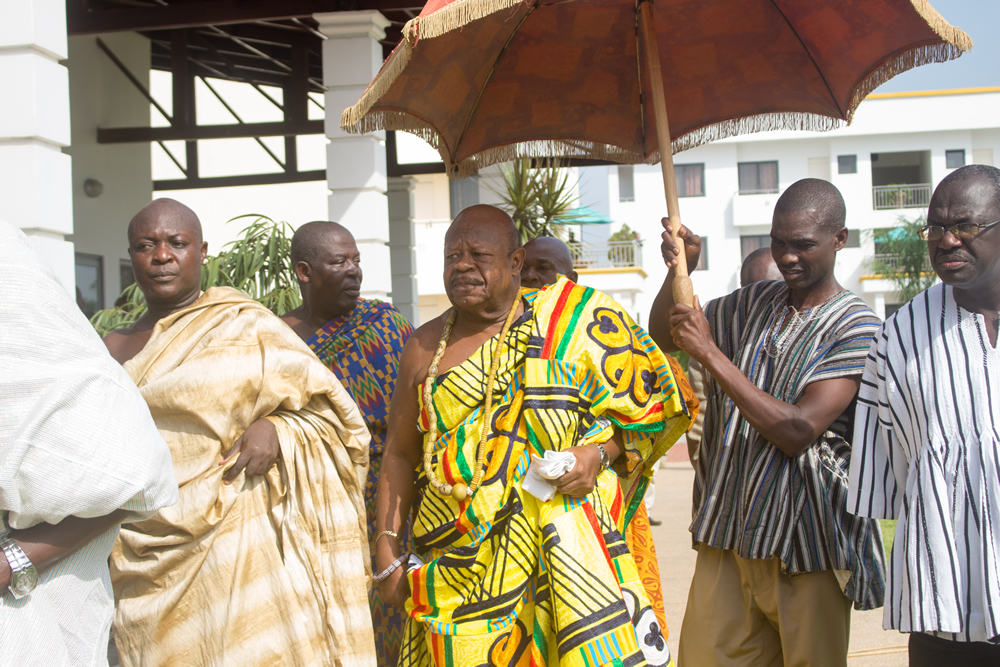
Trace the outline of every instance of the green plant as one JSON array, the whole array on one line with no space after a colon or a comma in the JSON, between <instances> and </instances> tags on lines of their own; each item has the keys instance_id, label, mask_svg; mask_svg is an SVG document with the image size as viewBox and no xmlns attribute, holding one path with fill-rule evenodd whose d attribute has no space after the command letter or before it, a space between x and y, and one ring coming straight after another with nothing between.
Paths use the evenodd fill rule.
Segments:
<instances>
[{"instance_id":1,"label":"green plant","mask_svg":"<svg viewBox=\"0 0 1000 667\"><path fill-rule=\"evenodd\" d=\"M277 222L263 215L247 214L233 218L227 222L252 218L252 222L244 229L240 237L224 246L217 256L208 256L202 269L202 290L219 285L237 288L278 315L300 306L301 299L290 258L291 237L294 230L285 222ZM132 284L122 293L121 305L99 311L91 318L91 323L101 336L120 328L131 326L146 310L145 300L137 285Z\"/></svg>"},{"instance_id":2,"label":"green plant","mask_svg":"<svg viewBox=\"0 0 1000 667\"><path fill-rule=\"evenodd\" d=\"M570 211L575 207L578 199L573 193L573 186L570 182L568 171L555 159L544 160L541 165L533 168L531 159L519 159L501 166L502 184L500 188L490 188L502 201L501 207L510 214L518 229L523 243L539 236L554 236L563 239L564 233L563 224L571 224L574 217Z\"/></svg>"},{"instance_id":3,"label":"green plant","mask_svg":"<svg viewBox=\"0 0 1000 667\"><path fill-rule=\"evenodd\" d=\"M901 215L897 220L897 226L889 229L877 229L872 232L875 244L875 257L868 263L871 270L889 280L895 288L903 302L907 302L934 284L936 277L930 266L927 243L919 238L918 231L927 223L923 216L912 221Z\"/></svg>"}]
</instances>

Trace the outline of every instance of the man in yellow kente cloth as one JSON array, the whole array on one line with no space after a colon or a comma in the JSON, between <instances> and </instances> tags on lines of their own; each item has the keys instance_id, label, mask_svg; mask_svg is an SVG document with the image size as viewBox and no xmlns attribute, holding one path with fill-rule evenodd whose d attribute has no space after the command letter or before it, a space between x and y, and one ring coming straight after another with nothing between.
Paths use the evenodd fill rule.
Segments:
<instances>
[{"instance_id":1,"label":"man in yellow kente cloth","mask_svg":"<svg viewBox=\"0 0 1000 667\"><path fill-rule=\"evenodd\" d=\"M647 596L665 637L669 636L666 621L662 585L647 507L650 497L638 505L625 533L626 543L633 557ZM521 272L521 283L525 288L542 289L557 282L562 275L572 282L578 282L578 273L574 270L572 255L567 245L557 238L544 236L534 238L524 245L525 257ZM674 357L667 355L666 359L670 364L681 395L691 411L693 420L697 418L698 400L681 367ZM650 496L653 491L651 478L649 492Z\"/></svg>"},{"instance_id":2,"label":"man in yellow kente cloth","mask_svg":"<svg viewBox=\"0 0 1000 667\"><path fill-rule=\"evenodd\" d=\"M229 287L200 291L201 265L208 250L195 212L175 201L161 198L142 209L128 225L129 250L136 278L149 309L133 326L107 335L105 344L135 382L172 454L180 501L147 520L124 526L111 556L111 576L116 600L115 635L123 666L375 666L375 653L366 587L370 568L361 483L366 474L369 437L361 415L335 376L284 323L256 301Z\"/></svg>"},{"instance_id":3,"label":"man in yellow kente cloth","mask_svg":"<svg viewBox=\"0 0 1000 667\"><path fill-rule=\"evenodd\" d=\"M444 283L453 309L418 329L406 344L390 409L388 437L377 494L376 575L384 599L409 611L399 666L564 665L670 665L669 651L622 534L641 501L655 463L691 421L667 361L649 338L610 297L562 279L543 291L520 289L520 272L524 254L511 218L492 206L473 206L460 213L445 236ZM402 554L396 536L413 506L413 539L419 559ZM553 498L529 481L538 469L554 480Z\"/></svg>"}]
</instances>

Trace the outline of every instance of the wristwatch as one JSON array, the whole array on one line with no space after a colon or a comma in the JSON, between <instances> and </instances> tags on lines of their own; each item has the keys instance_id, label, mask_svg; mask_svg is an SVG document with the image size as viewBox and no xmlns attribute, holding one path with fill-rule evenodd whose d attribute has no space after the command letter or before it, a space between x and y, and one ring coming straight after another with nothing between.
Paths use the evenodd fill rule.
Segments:
<instances>
[{"instance_id":1,"label":"wristwatch","mask_svg":"<svg viewBox=\"0 0 1000 667\"><path fill-rule=\"evenodd\" d=\"M611 464L608 453L605 449L601 444L597 443L596 446L600 452L601 460L601 466L602 470L609 468Z\"/></svg>"},{"instance_id":2,"label":"wristwatch","mask_svg":"<svg viewBox=\"0 0 1000 667\"><path fill-rule=\"evenodd\" d=\"M35 587L38 581L38 572L19 545L9 536L10 530L7 520L7 512L5 511L0 514L0 545L11 569L11 581L9 587L9 591L15 599L21 599L28 595Z\"/></svg>"}]
</instances>

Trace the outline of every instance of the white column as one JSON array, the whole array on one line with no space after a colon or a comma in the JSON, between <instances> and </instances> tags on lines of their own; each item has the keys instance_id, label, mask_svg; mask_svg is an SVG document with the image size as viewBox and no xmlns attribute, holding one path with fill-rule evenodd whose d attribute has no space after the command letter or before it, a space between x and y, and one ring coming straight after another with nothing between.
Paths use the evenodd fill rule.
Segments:
<instances>
[{"instance_id":1,"label":"white column","mask_svg":"<svg viewBox=\"0 0 1000 667\"><path fill-rule=\"evenodd\" d=\"M73 244L63 239L73 231L70 157L60 150L70 143L69 89L67 69L58 62L67 57L65 2L61 0L22 0L3 3L3 18L0 22L0 88L3 92L3 102L0 106L0 218L23 229L39 252L48 260L59 279L72 295L75 290Z\"/></svg>"},{"instance_id":2,"label":"white column","mask_svg":"<svg viewBox=\"0 0 1000 667\"><path fill-rule=\"evenodd\" d=\"M415 327L419 326L419 303L416 273L415 230L413 222L415 177L396 177L388 179L387 197L388 201L391 271L392 299L393 304L411 323Z\"/></svg>"},{"instance_id":3,"label":"white column","mask_svg":"<svg viewBox=\"0 0 1000 667\"><path fill-rule=\"evenodd\" d=\"M875 313L881 320L885 320L885 311L886 301L884 292L878 292L874 294L874 309Z\"/></svg>"},{"instance_id":4,"label":"white column","mask_svg":"<svg viewBox=\"0 0 1000 667\"><path fill-rule=\"evenodd\" d=\"M315 14L320 30L328 38L323 44L323 82L328 88L325 97L326 118L325 129L329 142L327 150L327 178L330 191L328 208L330 220L341 223L354 234L366 270L362 287L362 296L387 300L392 289L392 272L390 264L386 161L383 131L361 136L344 133L339 127L343 109L355 105L383 63L381 40L390 21L377 11L355 11Z\"/></svg>"}]
</instances>

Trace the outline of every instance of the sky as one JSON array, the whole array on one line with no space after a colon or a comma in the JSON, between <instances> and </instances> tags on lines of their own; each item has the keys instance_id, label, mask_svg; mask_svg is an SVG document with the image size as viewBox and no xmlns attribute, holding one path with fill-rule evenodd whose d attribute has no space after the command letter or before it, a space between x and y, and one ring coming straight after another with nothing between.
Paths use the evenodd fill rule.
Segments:
<instances>
[{"instance_id":1,"label":"sky","mask_svg":"<svg viewBox=\"0 0 1000 667\"><path fill-rule=\"evenodd\" d=\"M955 60L945 63L926 65L898 75L877 89L878 93L1000 86L1000 4L1000 0L931 0L932 4L948 22L969 34L974 43L973 49Z\"/></svg>"}]
</instances>

